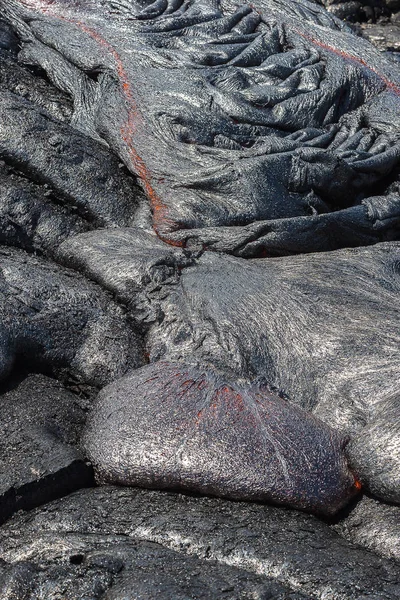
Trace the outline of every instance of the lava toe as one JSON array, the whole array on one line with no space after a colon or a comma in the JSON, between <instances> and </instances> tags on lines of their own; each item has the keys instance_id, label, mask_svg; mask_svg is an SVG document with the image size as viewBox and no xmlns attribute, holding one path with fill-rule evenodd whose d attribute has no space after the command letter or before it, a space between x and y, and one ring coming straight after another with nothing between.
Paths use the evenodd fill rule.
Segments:
<instances>
[{"instance_id":1,"label":"lava toe","mask_svg":"<svg viewBox=\"0 0 400 600\"><path fill-rule=\"evenodd\" d=\"M160 488L181 489L236 499L268 501L322 513L332 513L342 506L357 489L353 474L348 470L343 451L343 441L339 434L310 414L281 398L260 381L250 384L243 380L235 380L206 367L194 367L181 363L159 361L138 370L103 389L93 409L85 437L86 449L102 482Z\"/></svg>"}]
</instances>

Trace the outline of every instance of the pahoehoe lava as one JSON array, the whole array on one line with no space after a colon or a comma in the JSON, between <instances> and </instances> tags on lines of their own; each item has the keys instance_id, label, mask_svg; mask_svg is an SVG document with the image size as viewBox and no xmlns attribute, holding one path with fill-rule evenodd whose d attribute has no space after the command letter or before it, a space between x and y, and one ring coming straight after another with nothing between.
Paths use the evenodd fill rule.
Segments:
<instances>
[{"instance_id":1,"label":"pahoehoe lava","mask_svg":"<svg viewBox=\"0 0 400 600\"><path fill-rule=\"evenodd\" d=\"M343 451L345 440L336 432L312 415L283 401L262 382L237 381L210 369L189 367L183 364L159 361L105 388L100 394L89 423L85 441L89 457L96 466L101 481L160 488L184 489L236 499L272 501L322 513L336 512L360 487L348 469Z\"/></svg>"},{"instance_id":2,"label":"pahoehoe lava","mask_svg":"<svg viewBox=\"0 0 400 600\"><path fill-rule=\"evenodd\" d=\"M233 421L237 440L243 439L243 463L230 449L220 455L214 468L216 473L225 473L224 460L235 461L250 496L255 492L248 472L261 476L258 464L263 460L271 464L269 485L276 486L276 502L282 490L276 475L282 469L298 477L310 478L309 468L322 483L331 474L316 460L302 471L298 469L312 437L317 447L330 446L332 467L343 441L332 436L332 445L326 443L326 430L303 417L307 431L292 441L286 430L300 431L286 411L287 401L275 395L269 411L257 410L251 390L258 378L264 378L291 402L352 439L350 457L363 482L379 496L391 502L399 497L398 421L394 418L398 388L400 330L398 300L400 288L399 243L385 243L370 247L296 256L246 260L208 252L198 255L170 247L137 228L82 233L60 244L57 258L105 287L127 306L136 320L147 324L147 347L152 365L104 389L94 409L87 446L102 480L149 484L152 475L166 488L165 472L179 465L193 488L201 489L205 481L191 479L201 458L203 441L191 446L202 401L209 410L219 389L227 385L234 397L237 384L244 392L243 406L233 405L230 401L217 403L216 422L198 420L202 436L208 429L212 446L224 440L226 412L244 416ZM277 454L286 446L291 449L284 462L270 463L270 442L275 440ZM250 432L246 410L256 412L260 438ZM371 453L373 448L381 455L380 464L385 461L385 449L391 448L385 476ZM199 391L190 372L204 371L205 384ZM163 361L175 362L175 375L171 376ZM187 411L193 417L181 427L180 420ZM170 486L179 487L176 474L170 478ZM337 484L349 477L338 470ZM314 510L332 511L328 501L323 508L314 506ZM275 495L264 483L264 490L272 499ZM151 448L147 456L143 439L142 434ZM302 498L303 506L313 498L311 489L308 499ZM281 427L271 425L281 415ZM290 502L290 487L286 487L286 502ZM162 382L167 389L153 392ZM162 450L158 464L156 446ZM158 397L160 416L155 418ZM275 433L267 438L270 426ZM164 451L172 455L166 462Z\"/></svg>"},{"instance_id":3,"label":"pahoehoe lava","mask_svg":"<svg viewBox=\"0 0 400 600\"><path fill-rule=\"evenodd\" d=\"M325 514L337 512L363 485L381 499L398 503L400 474L397 421L400 326L399 322L400 130L400 68L325 10L304 0L261 0L253 7L226 0L157 0L149 5L131 1L0 0L0 17L10 23L20 40L19 60L45 71L50 80L73 100L73 113L61 94L57 110L36 105L33 98L23 98L6 83L1 95L0 168L6 183L1 190L1 243L19 247L0 250L0 376L7 377L16 358L36 368L71 373L102 390L94 403L84 437L84 447L94 465L99 482L190 490L238 499L265 500ZM384 459L383 438L390 448L390 464L384 473L375 466ZM121 168L118 157L137 178L148 201ZM42 198L36 186L47 186L49 196Z\"/></svg>"},{"instance_id":4,"label":"pahoehoe lava","mask_svg":"<svg viewBox=\"0 0 400 600\"><path fill-rule=\"evenodd\" d=\"M52 80L75 98L75 120L86 132L106 140L139 179L151 203L154 229L168 243L183 245L192 237L206 248L217 248L247 256L308 252L369 243L392 238L400 217L397 178L389 182L385 179L400 163L399 127L400 69L326 11L306 1L261 0L255 8L230 1L155 2L144 7L134 2L98 2L90 0L68 3L43 0L11 0L2 3L1 14L10 19L23 41L23 58L44 68Z\"/></svg>"}]
</instances>

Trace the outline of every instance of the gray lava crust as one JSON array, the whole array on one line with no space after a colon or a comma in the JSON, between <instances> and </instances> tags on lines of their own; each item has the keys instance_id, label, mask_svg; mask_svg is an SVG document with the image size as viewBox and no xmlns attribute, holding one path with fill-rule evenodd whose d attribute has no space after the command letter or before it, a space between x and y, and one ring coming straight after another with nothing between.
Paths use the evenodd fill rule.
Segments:
<instances>
[{"instance_id":1,"label":"gray lava crust","mask_svg":"<svg viewBox=\"0 0 400 600\"><path fill-rule=\"evenodd\" d=\"M59 585L70 577L71 563L78 562L80 566L74 573L84 572L84 583L93 576L91 569L94 563L104 571L117 571L113 585L104 598L116 600L154 597L154 586L159 584L159 598L185 598L215 598L216 592L220 598L262 599L377 600L395 600L399 594L399 565L347 542L315 517L287 509L206 498L196 498L163 492L106 487L90 490L83 490L25 515L17 515L0 530L0 542L4 559L11 565L26 562L40 565L52 585L53 574L57 565ZM228 579L230 590L221 590L221 580ZM189 579L192 572L197 575L196 583ZM81 598L72 594L67 600ZM207 585L212 586L207 596Z\"/></svg>"},{"instance_id":2,"label":"gray lava crust","mask_svg":"<svg viewBox=\"0 0 400 600\"><path fill-rule=\"evenodd\" d=\"M42 375L31 375L4 390L4 385L0 398L0 418L2 433L0 444L0 519L2 523L20 509L27 510L83 487L93 485L94 481L91 467L77 447L82 429L85 423L87 407L57 381Z\"/></svg>"},{"instance_id":3,"label":"gray lava crust","mask_svg":"<svg viewBox=\"0 0 400 600\"><path fill-rule=\"evenodd\" d=\"M303 0L259 0L256 6L243 6L228 0L163 0L139 5L132 0L0 0L0 423L0 600L215 600L394 600L400 596L400 454L399 390L400 194L400 70L397 1L322 2L329 10ZM335 17L363 22L352 28ZM198 492L251 502L197 496ZM172 488L173 493L131 487ZM313 511L315 517L277 504Z\"/></svg>"}]
</instances>

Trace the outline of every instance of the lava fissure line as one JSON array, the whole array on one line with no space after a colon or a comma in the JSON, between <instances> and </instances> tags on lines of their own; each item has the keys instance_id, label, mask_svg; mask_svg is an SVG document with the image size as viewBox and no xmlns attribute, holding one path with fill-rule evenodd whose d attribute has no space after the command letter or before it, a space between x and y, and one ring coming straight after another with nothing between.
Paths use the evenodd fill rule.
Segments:
<instances>
[{"instance_id":1,"label":"lava fissure line","mask_svg":"<svg viewBox=\"0 0 400 600\"><path fill-rule=\"evenodd\" d=\"M163 241L173 246L184 246L184 241L174 241L164 237L159 230L159 224L166 221L167 208L163 203L151 184L151 174L146 164L135 148L133 141L133 133L135 129L135 123L141 116L135 100L131 84L120 55L114 47L96 31L83 23L74 19L55 14L51 9L41 6L38 10L45 15L49 15L54 18L68 22L76 26L89 35L104 48L114 59L118 75L122 83L122 90L128 105L128 120L121 128L121 137L126 144L137 175L142 182L145 191L149 199L153 215L153 228L158 237ZM385 85L387 89L400 96L400 87L391 81L381 73L369 65L361 58L334 47L293 28L294 32L311 43L335 54L345 59L356 62L376 75Z\"/></svg>"},{"instance_id":2,"label":"lava fissure line","mask_svg":"<svg viewBox=\"0 0 400 600\"><path fill-rule=\"evenodd\" d=\"M158 230L158 220L162 219L164 213L167 209L155 191L151 183L151 175L149 170L144 161L138 153L133 143L132 135L135 128L135 119L140 118L140 112L134 98L130 82L121 58L115 48L97 32L83 23L74 19L55 14L51 9L41 6L39 10L43 14L73 24L89 35L109 52L115 61L118 75L122 83L122 89L126 100L131 110L128 110L128 122L120 128L122 138L127 145L136 173L143 183L144 189L150 201L154 219L153 222L153 227L159 238L171 245L171 240L165 240ZM184 242L173 242L172 245L182 246Z\"/></svg>"}]
</instances>

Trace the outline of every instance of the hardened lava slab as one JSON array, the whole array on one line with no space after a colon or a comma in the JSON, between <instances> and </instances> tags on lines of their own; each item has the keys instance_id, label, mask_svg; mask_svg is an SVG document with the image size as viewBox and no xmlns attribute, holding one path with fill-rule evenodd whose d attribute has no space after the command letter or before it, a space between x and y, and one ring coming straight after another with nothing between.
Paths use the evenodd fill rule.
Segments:
<instances>
[{"instance_id":1,"label":"hardened lava slab","mask_svg":"<svg viewBox=\"0 0 400 600\"><path fill-rule=\"evenodd\" d=\"M40 374L32 374L25 377L21 374L1 386L0 405L0 421L3 434L0 441L0 518L1 524L19 510L27 510L83 487L93 485L93 470L78 448L79 437L85 421L87 407L85 401L67 389L58 381Z\"/></svg>"},{"instance_id":2,"label":"hardened lava slab","mask_svg":"<svg viewBox=\"0 0 400 600\"><path fill-rule=\"evenodd\" d=\"M155 597L165 599L190 598L238 600L253 599L294 600L331 598L335 600L397 600L400 590L400 566L342 538L325 523L311 515L284 508L210 498L196 498L174 493L107 486L77 492L31 512L16 515L0 529L0 542L5 563L0 563L0 583L3 575L9 574L8 582L22 585L16 600L36 600L40 593L48 600L58 600L60 587L68 600L81 600L84 591L91 598L119 600ZM160 587L160 574L166 587Z\"/></svg>"},{"instance_id":3,"label":"hardened lava slab","mask_svg":"<svg viewBox=\"0 0 400 600\"><path fill-rule=\"evenodd\" d=\"M72 373L81 380L100 387L144 363L144 357L141 339L131 325L123 309L114 303L105 292L79 275L54 263L11 248L0 247L0 379L6 379L16 361L21 361L25 369L52 369L60 374Z\"/></svg>"}]
</instances>

